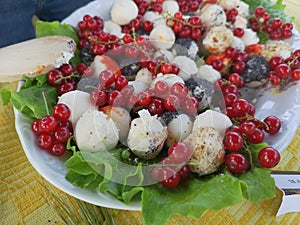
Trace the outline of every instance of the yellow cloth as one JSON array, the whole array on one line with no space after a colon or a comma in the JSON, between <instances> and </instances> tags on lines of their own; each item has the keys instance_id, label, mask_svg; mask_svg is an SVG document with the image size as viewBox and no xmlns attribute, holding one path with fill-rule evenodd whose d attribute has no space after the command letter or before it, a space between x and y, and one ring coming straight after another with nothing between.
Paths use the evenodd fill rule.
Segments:
<instances>
[{"instance_id":1,"label":"yellow cloth","mask_svg":"<svg viewBox=\"0 0 300 225\"><path fill-rule=\"evenodd\" d=\"M56 196L63 201L75 215L78 210L78 202L72 197L62 192L46 181L36 172L27 159L18 138L14 125L14 117L11 105L3 106L0 103L0 169L1 173L0 182L0 224L11 225L18 224L24 224L28 225L37 224L63 224L60 216L58 216L55 205L57 200ZM219 211L209 211L205 213L203 217L199 219L194 219L175 215L168 223L168 225L188 225L211 224L250 225L255 224L259 225L300 224L300 213L290 213L277 217L275 216L281 201L281 192L277 190L277 197L273 199L254 204L246 200L239 204ZM300 171L300 126L294 138L287 148L281 153L282 159L276 169L281 170L289 170ZM117 225L143 225L141 212L121 210L113 217ZM296 16L300 8L300 2L297 0L286 0L287 5L286 12ZM17 83L10 83L8 84L0 84L0 89L4 86L8 86L15 90ZM300 30L300 17L298 16L293 24ZM63 214L64 218L67 215Z\"/></svg>"}]
</instances>

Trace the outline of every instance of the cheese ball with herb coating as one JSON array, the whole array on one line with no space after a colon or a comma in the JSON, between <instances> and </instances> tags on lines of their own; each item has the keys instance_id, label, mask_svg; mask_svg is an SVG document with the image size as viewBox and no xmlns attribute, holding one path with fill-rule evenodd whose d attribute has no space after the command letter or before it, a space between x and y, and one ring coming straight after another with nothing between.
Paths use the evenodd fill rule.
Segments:
<instances>
[{"instance_id":1,"label":"cheese ball with herb coating","mask_svg":"<svg viewBox=\"0 0 300 225\"><path fill-rule=\"evenodd\" d=\"M188 145L192 152L192 156L189 162L191 171L198 174L200 176L210 174L216 171L224 161L225 150L224 149L222 139L218 132L214 128L210 127L201 127L193 132L186 138L182 141Z\"/></svg>"},{"instance_id":2,"label":"cheese ball with herb coating","mask_svg":"<svg viewBox=\"0 0 300 225\"><path fill-rule=\"evenodd\" d=\"M242 74L239 75L244 78L245 84L245 86L254 88L262 85L266 83L268 79L267 78L270 68L268 61L262 56L260 55L250 55L246 63L246 68Z\"/></svg>"}]
</instances>

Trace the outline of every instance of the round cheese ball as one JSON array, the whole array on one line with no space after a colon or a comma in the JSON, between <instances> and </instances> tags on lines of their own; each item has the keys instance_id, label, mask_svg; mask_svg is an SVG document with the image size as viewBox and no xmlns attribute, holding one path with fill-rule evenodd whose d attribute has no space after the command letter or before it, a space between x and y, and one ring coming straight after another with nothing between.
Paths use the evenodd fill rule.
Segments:
<instances>
[{"instance_id":1,"label":"round cheese ball","mask_svg":"<svg viewBox=\"0 0 300 225\"><path fill-rule=\"evenodd\" d=\"M128 24L131 20L136 18L138 14L138 8L134 1L130 0L117 0L114 4L111 10L111 18L113 22L119 25L124 25Z\"/></svg>"},{"instance_id":2,"label":"round cheese ball","mask_svg":"<svg viewBox=\"0 0 300 225\"><path fill-rule=\"evenodd\" d=\"M203 44L208 51L213 54L225 53L224 52L228 47L230 47L234 37L233 33L230 29L223 25L219 26L215 26L210 29L203 40Z\"/></svg>"},{"instance_id":3,"label":"round cheese ball","mask_svg":"<svg viewBox=\"0 0 300 225\"><path fill-rule=\"evenodd\" d=\"M157 49L170 49L173 45L176 39L175 34L171 28L165 25L159 25L155 27L154 27L150 34L149 38L152 45Z\"/></svg>"},{"instance_id":4,"label":"round cheese ball","mask_svg":"<svg viewBox=\"0 0 300 225\"><path fill-rule=\"evenodd\" d=\"M225 151L223 147L222 139L219 134L214 128L210 127L201 127L190 134L183 142L188 145L192 152L192 156L190 160L191 165L190 166L191 171L196 173L200 176L210 174L216 171L223 162L224 160Z\"/></svg>"}]
</instances>

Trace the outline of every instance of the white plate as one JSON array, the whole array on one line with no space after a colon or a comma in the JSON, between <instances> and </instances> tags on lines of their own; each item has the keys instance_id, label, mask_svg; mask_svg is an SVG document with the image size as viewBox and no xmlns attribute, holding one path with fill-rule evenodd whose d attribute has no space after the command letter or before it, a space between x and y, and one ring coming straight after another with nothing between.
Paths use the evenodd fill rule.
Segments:
<instances>
[{"instance_id":1,"label":"white plate","mask_svg":"<svg viewBox=\"0 0 300 225\"><path fill-rule=\"evenodd\" d=\"M127 206L110 195L88 190L77 187L71 184L64 178L67 172L67 170L64 164L64 158L57 158L50 155L45 151L41 151L35 144L35 137L31 131L31 123L29 119L16 110L14 110L15 116L15 126L24 150L28 159L35 169L48 181L59 189L77 198L93 204L110 208L113 208L129 210L141 210L140 202L134 202ZM276 88L266 91L262 93L258 92L254 93L259 96L256 106L257 111L256 116L261 119L262 119L269 115L276 115L282 120L282 130L276 135L271 137L267 137L267 142L280 151L282 151L291 141L300 122L300 81L283 92L281 93L271 94L278 89ZM76 26L78 18L82 18L84 14L88 13L92 15L99 15L106 19L110 17L108 13L113 1L97 0L78 10L63 21ZM299 38L291 40L295 48L300 48ZM296 37L299 37L298 32Z\"/></svg>"}]
</instances>

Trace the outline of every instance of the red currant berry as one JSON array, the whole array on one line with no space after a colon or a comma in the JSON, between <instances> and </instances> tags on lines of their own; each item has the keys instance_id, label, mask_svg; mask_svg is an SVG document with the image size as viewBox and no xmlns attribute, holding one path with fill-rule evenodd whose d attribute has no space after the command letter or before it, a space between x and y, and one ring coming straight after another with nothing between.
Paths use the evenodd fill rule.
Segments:
<instances>
[{"instance_id":1,"label":"red currant berry","mask_svg":"<svg viewBox=\"0 0 300 225\"><path fill-rule=\"evenodd\" d=\"M73 74L75 70L74 69L72 66L73 65L67 64L63 64L60 68L60 70L63 74L64 76L68 76L72 74L72 72Z\"/></svg>"},{"instance_id":2,"label":"red currant berry","mask_svg":"<svg viewBox=\"0 0 300 225\"><path fill-rule=\"evenodd\" d=\"M272 168L276 166L279 163L280 159L280 153L275 149L271 147L266 147L259 151L258 156L258 160L261 166L263 166L265 168Z\"/></svg>"},{"instance_id":3,"label":"red currant berry","mask_svg":"<svg viewBox=\"0 0 300 225\"><path fill-rule=\"evenodd\" d=\"M246 121L244 122L243 122L239 125L241 132L247 136L252 134L255 130L256 129L256 125L252 122L250 121Z\"/></svg>"},{"instance_id":4,"label":"red currant berry","mask_svg":"<svg viewBox=\"0 0 300 225\"><path fill-rule=\"evenodd\" d=\"M138 94L138 104L141 106L149 106L150 102L151 104L152 96L147 92L145 91Z\"/></svg>"},{"instance_id":5,"label":"red currant berry","mask_svg":"<svg viewBox=\"0 0 300 225\"><path fill-rule=\"evenodd\" d=\"M56 141L60 143L66 143L70 137L71 135L70 130L68 128L64 127L61 127L57 128L57 129L54 134Z\"/></svg>"},{"instance_id":6,"label":"red currant berry","mask_svg":"<svg viewBox=\"0 0 300 225\"><path fill-rule=\"evenodd\" d=\"M274 69L281 64L285 62L284 61L283 57L279 56L274 56L269 60L269 64L272 69Z\"/></svg>"},{"instance_id":7,"label":"red currant berry","mask_svg":"<svg viewBox=\"0 0 300 225\"><path fill-rule=\"evenodd\" d=\"M168 167L164 167L162 170L162 174L163 180L161 182L162 185L167 188L174 188L179 185L180 179L180 175L173 170L172 168Z\"/></svg>"},{"instance_id":8,"label":"red currant berry","mask_svg":"<svg viewBox=\"0 0 300 225\"><path fill-rule=\"evenodd\" d=\"M54 69L54 70L49 71L47 75L47 79L49 83L53 86L58 87L61 83L61 78L63 77L63 73L59 70L58 69Z\"/></svg>"},{"instance_id":9,"label":"red currant berry","mask_svg":"<svg viewBox=\"0 0 300 225\"><path fill-rule=\"evenodd\" d=\"M50 151L51 154L58 157L64 155L65 151L66 153L66 148L64 144L58 143L56 144L54 144Z\"/></svg>"},{"instance_id":10,"label":"red currant berry","mask_svg":"<svg viewBox=\"0 0 300 225\"><path fill-rule=\"evenodd\" d=\"M114 73L112 71L108 70L105 70L101 72L99 76L100 84L101 87L106 89L110 89L108 88L114 83L116 79Z\"/></svg>"},{"instance_id":11,"label":"red currant berry","mask_svg":"<svg viewBox=\"0 0 300 225\"><path fill-rule=\"evenodd\" d=\"M55 139L53 135L48 133L44 133L40 134L37 138L37 143L39 147L45 150L49 150L53 147Z\"/></svg>"},{"instance_id":12,"label":"red currant berry","mask_svg":"<svg viewBox=\"0 0 300 225\"><path fill-rule=\"evenodd\" d=\"M244 34L244 29L239 27L238 27L236 28L235 28L233 32L234 34L234 36L241 38Z\"/></svg>"},{"instance_id":13,"label":"red currant berry","mask_svg":"<svg viewBox=\"0 0 300 225\"><path fill-rule=\"evenodd\" d=\"M187 179L190 172L190 169L189 165L184 165L178 172L178 173L180 176L180 181L183 181Z\"/></svg>"},{"instance_id":14,"label":"red currant berry","mask_svg":"<svg viewBox=\"0 0 300 225\"><path fill-rule=\"evenodd\" d=\"M77 82L75 80L71 80L70 82L63 83L58 87L58 91L59 95L65 94L65 93L76 90L77 86Z\"/></svg>"},{"instance_id":15,"label":"red currant berry","mask_svg":"<svg viewBox=\"0 0 300 225\"><path fill-rule=\"evenodd\" d=\"M116 90L112 90L108 95L107 103L112 106L116 107L120 107L124 105L124 97L122 93L120 91Z\"/></svg>"},{"instance_id":16,"label":"red currant berry","mask_svg":"<svg viewBox=\"0 0 300 225\"><path fill-rule=\"evenodd\" d=\"M291 71L292 72L290 67L286 64L282 64L278 65L275 69L275 73L276 71L277 73L279 77L279 78L283 79L289 77L291 75Z\"/></svg>"},{"instance_id":17,"label":"red currant berry","mask_svg":"<svg viewBox=\"0 0 300 225\"><path fill-rule=\"evenodd\" d=\"M281 127L281 122L278 117L274 116L270 116L266 117L263 121L265 125L264 128L265 131L270 134L273 135L279 132L279 131Z\"/></svg>"},{"instance_id":18,"label":"red currant berry","mask_svg":"<svg viewBox=\"0 0 300 225\"><path fill-rule=\"evenodd\" d=\"M93 104L97 106L102 106L106 104L108 100L108 96L106 92L102 90L97 89L93 91L92 92L90 95L90 100L92 103Z\"/></svg>"},{"instance_id":19,"label":"red currant berry","mask_svg":"<svg viewBox=\"0 0 300 225\"><path fill-rule=\"evenodd\" d=\"M254 12L254 14L257 18L262 17L265 12L265 10L263 6L260 6L256 7L256 8Z\"/></svg>"},{"instance_id":20,"label":"red currant berry","mask_svg":"<svg viewBox=\"0 0 300 225\"><path fill-rule=\"evenodd\" d=\"M186 97L188 93L188 88L185 86L186 85L180 82L177 82L173 84L170 90L171 92L171 94L173 94L177 96L181 99L182 99Z\"/></svg>"},{"instance_id":21,"label":"red currant berry","mask_svg":"<svg viewBox=\"0 0 300 225\"><path fill-rule=\"evenodd\" d=\"M300 80L300 70L298 69L294 70L293 70L291 75L291 79L294 81Z\"/></svg>"},{"instance_id":22,"label":"red currant berry","mask_svg":"<svg viewBox=\"0 0 300 225\"><path fill-rule=\"evenodd\" d=\"M39 130L42 132L51 133L49 132L54 132L56 129L58 125L58 121L52 116L50 116L46 115L48 116L44 116L40 119L39 126Z\"/></svg>"},{"instance_id":23,"label":"red currant berry","mask_svg":"<svg viewBox=\"0 0 300 225\"><path fill-rule=\"evenodd\" d=\"M191 97L187 97L182 101L181 105L183 112L184 112L189 115L193 115L197 113L199 107L199 103L197 99L195 97L189 96Z\"/></svg>"},{"instance_id":24,"label":"red currant berry","mask_svg":"<svg viewBox=\"0 0 300 225\"><path fill-rule=\"evenodd\" d=\"M190 149L185 143L181 142L175 142L175 143L171 145L168 149L168 159L169 157L171 161L176 164L187 163L190 158L192 154L191 150Z\"/></svg>"},{"instance_id":25,"label":"red currant berry","mask_svg":"<svg viewBox=\"0 0 300 225\"><path fill-rule=\"evenodd\" d=\"M233 131L229 131L227 132L226 132L224 137L223 142L225 148L231 151L237 151L243 147L243 142L244 144L243 137L238 133Z\"/></svg>"},{"instance_id":26,"label":"red currant berry","mask_svg":"<svg viewBox=\"0 0 300 225\"><path fill-rule=\"evenodd\" d=\"M31 125L31 129L34 134L36 135L40 135L42 132L40 130L40 119L37 119L33 121Z\"/></svg>"},{"instance_id":27,"label":"red currant berry","mask_svg":"<svg viewBox=\"0 0 300 225\"><path fill-rule=\"evenodd\" d=\"M226 167L231 173L236 174L241 174L246 171L246 170L248 166L248 161L245 157L245 156L239 153L231 152L225 158L225 163Z\"/></svg>"},{"instance_id":28,"label":"red currant berry","mask_svg":"<svg viewBox=\"0 0 300 225\"><path fill-rule=\"evenodd\" d=\"M179 109L180 105L180 101L179 97L178 97L175 95L170 95L166 97L163 101L164 106L166 110L171 111L177 111L175 110Z\"/></svg>"},{"instance_id":29,"label":"red currant berry","mask_svg":"<svg viewBox=\"0 0 300 225\"><path fill-rule=\"evenodd\" d=\"M118 75L115 81L115 89L121 91L124 87L128 85L128 80L124 75L120 75L119 77Z\"/></svg>"},{"instance_id":30,"label":"red currant berry","mask_svg":"<svg viewBox=\"0 0 300 225\"><path fill-rule=\"evenodd\" d=\"M71 113L71 112L67 105L60 103L56 105L55 105L52 110L52 114L55 119L61 121L65 121L69 120Z\"/></svg>"},{"instance_id":31,"label":"red currant berry","mask_svg":"<svg viewBox=\"0 0 300 225\"><path fill-rule=\"evenodd\" d=\"M253 132L251 134L247 135L247 137L248 141L254 144L258 144L263 142L264 138L264 134L263 131L257 128L255 128Z\"/></svg>"},{"instance_id":32,"label":"red currant berry","mask_svg":"<svg viewBox=\"0 0 300 225\"><path fill-rule=\"evenodd\" d=\"M157 82L156 82L154 86L154 89L155 95L159 96L163 96L167 94L168 94L169 90L169 87L167 82L162 80L161 80Z\"/></svg>"},{"instance_id":33,"label":"red currant berry","mask_svg":"<svg viewBox=\"0 0 300 225\"><path fill-rule=\"evenodd\" d=\"M151 102L148 106L148 110L151 115L160 115L165 111L163 103L163 101L159 99L155 98L154 97L151 101Z\"/></svg>"}]
</instances>

